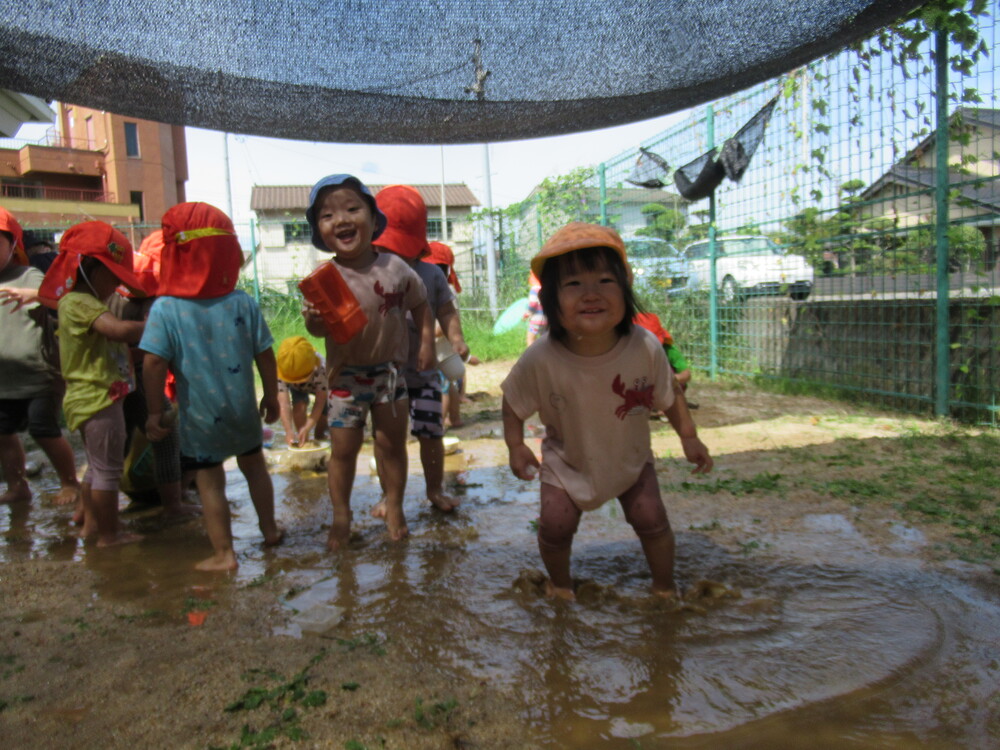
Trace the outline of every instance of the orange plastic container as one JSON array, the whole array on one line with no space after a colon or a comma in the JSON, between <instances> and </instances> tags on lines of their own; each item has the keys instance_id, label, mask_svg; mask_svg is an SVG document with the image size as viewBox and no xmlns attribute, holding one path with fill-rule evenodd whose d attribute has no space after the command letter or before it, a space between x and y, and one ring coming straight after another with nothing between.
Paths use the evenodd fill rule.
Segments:
<instances>
[{"instance_id":1,"label":"orange plastic container","mask_svg":"<svg viewBox=\"0 0 1000 750\"><path fill-rule=\"evenodd\" d=\"M367 324L367 317L347 284L333 262L325 262L308 276L301 280L298 285L304 296L320 313L331 337L339 344L346 344Z\"/></svg>"}]
</instances>

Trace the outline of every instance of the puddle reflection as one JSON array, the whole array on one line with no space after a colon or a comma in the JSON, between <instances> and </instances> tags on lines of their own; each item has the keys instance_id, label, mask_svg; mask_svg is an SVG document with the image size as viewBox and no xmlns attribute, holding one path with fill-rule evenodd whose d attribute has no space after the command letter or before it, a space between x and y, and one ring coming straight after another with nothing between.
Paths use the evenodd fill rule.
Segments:
<instances>
[{"instance_id":1,"label":"puddle reflection","mask_svg":"<svg viewBox=\"0 0 1000 750\"><path fill-rule=\"evenodd\" d=\"M678 533L678 578L687 587L699 579L722 581L724 594L693 602L690 611L676 612L648 595L649 577L637 540L613 503L583 517L574 548L574 573L593 582L575 606L539 597L526 571L541 567L530 522L537 516L537 486L516 481L505 466L502 442L472 441L447 461L447 488L463 500L457 512L445 517L420 499L420 470L414 465L405 505L412 538L401 546L387 543L382 522L367 515L380 493L363 455L353 496L356 536L349 551L334 557L323 550L331 514L324 473L274 474L279 520L288 532L284 546L263 549L253 510L239 471L230 472L234 536L241 568L232 575L198 573L192 566L207 553L201 520L164 524L154 512L124 517L148 536L139 544L107 550L81 545L68 521L69 511L41 501L0 510L0 562L28 558L77 560L99 574L98 596L136 603L148 613L197 608L198 601L222 608L257 578L281 576L288 596L274 605L287 612L288 622L273 637L315 637L311 632L378 632L421 663L455 673L457 679L489 680L519 693L524 716L542 745L550 747L703 747L708 734L713 746L800 747L803 735L820 747L848 746L945 747L957 739L938 735L939 712L968 710L993 700L1000 657L995 639L984 642L982 634L1000 632L1000 611L976 592L915 569L821 563L839 542L839 518L816 517L816 536L808 538L816 564L738 557L698 533ZM961 745L990 744L998 738L997 711L969 724ZM946 685L961 686L962 700L943 696Z\"/></svg>"}]
</instances>

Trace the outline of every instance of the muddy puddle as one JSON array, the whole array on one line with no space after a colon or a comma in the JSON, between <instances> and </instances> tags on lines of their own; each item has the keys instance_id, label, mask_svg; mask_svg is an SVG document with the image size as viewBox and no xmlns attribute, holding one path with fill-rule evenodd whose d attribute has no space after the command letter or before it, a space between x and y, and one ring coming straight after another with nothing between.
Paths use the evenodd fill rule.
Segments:
<instances>
[{"instance_id":1,"label":"muddy puddle","mask_svg":"<svg viewBox=\"0 0 1000 750\"><path fill-rule=\"evenodd\" d=\"M809 514L757 530L767 554L749 555L720 546L682 511L671 511L677 537L679 583L689 593L678 611L648 596L649 578L637 541L614 503L584 517L574 547L574 575L582 581L577 604L553 602L539 595L539 562L532 525L537 513L537 484L519 482L506 469L502 440L488 436L463 441L447 462L447 486L463 500L458 512L446 517L419 501L422 477L415 462L405 500L411 538L399 546L385 542L382 524L367 514L379 495L367 445L360 460L354 494L355 534L350 551L334 557L322 550L331 514L323 472L274 473L279 519L288 532L284 546L264 550L240 473L229 471L239 569L234 576L211 576L191 570L208 552L200 521L163 524L155 513L125 516L148 536L142 543L118 550L96 550L75 541L64 510L38 499L29 506L0 507L0 564L29 559L73 561L99 574L95 596L148 612L173 611L200 597L213 599L214 612L233 604L255 582L279 579L283 593L272 605L280 615L268 635L277 645L289 639L324 639L342 634L377 633L415 662L461 683L487 682L517 697L518 717L537 746L555 748L802 747L805 737L815 747L996 747L1000 741L996 697L1000 665L1000 607L985 592L905 555L886 556L863 539L848 517L835 513ZM899 545L919 545L919 539L900 532ZM44 474L35 483L36 496L49 491Z\"/></svg>"}]
</instances>

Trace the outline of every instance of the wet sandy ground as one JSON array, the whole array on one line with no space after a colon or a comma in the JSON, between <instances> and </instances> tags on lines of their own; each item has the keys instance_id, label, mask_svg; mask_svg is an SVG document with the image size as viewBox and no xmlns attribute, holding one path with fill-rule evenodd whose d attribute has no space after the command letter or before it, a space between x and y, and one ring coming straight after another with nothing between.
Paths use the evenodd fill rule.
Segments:
<instances>
[{"instance_id":1,"label":"wet sandy ground","mask_svg":"<svg viewBox=\"0 0 1000 750\"><path fill-rule=\"evenodd\" d=\"M537 513L537 485L512 478L500 435L498 389L502 364L471 371L475 402L468 407L457 453L447 458L447 486L464 502L448 517L423 502L416 450L405 504L412 537L400 546L386 542L382 525L366 513L378 498L366 444L355 489L355 537L348 552L332 556L322 549L331 512L321 471L275 472L274 481L287 544L265 551L241 476L229 473L240 568L234 575L196 573L191 567L208 553L200 522L165 523L153 512L126 515L147 538L140 544L102 551L75 539L65 511L47 502L55 478L46 470L34 482L36 501L0 511L0 747L229 747L470 748L853 747L936 748L1000 746L1000 599L995 576L982 567L940 561L933 532L907 524L888 507L852 505L842 498L765 478L820 476L848 444L879 460L892 461L895 440L933 425L881 415L849 414L842 406L699 384L692 391L703 438L718 459L710 478L691 479L667 425L658 426L655 441L660 478L678 542L678 580L688 595L677 612L648 596L649 578L636 539L614 503L585 516L574 547L574 573L581 584L576 605L550 601L539 595L539 562L531 525Z\"/></svg>"}]
</instances>

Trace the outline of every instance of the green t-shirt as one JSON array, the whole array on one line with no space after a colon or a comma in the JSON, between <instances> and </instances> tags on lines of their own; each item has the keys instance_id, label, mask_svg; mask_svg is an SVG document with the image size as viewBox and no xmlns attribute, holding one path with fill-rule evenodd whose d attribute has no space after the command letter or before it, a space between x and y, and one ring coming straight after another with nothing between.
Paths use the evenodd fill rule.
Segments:
<instances>
[{"instance_id":1,"label":"green t-shirt","mask_svg":"<svg viewBox=\"0 0 1000 750\"><path fill-rule=\"evenodd\" d=\"M46 308L36 304L25 306L17 310L10 304L0 306L0 399L24 399L37 397L52 389L58 378L58 357L55 350L54 323ZM34 267L10 264L0 274L0 288L19 288L38 289L44 277L42 273Z\"/></svg>"},{"instance_id":2,"label":"green t-shirt","mask_svg":"<svg viewBox=\"0 0 1000 750\"><path fill-rule=\"evenodd\" d=\"M669 361L675 372L679 373L689 369L690 365L682 353L678 350L676 346L665 344L663 346Z\"/></svg>"},{"instance_id":3,"label":"green t-shirt","mask_svg":"<svg viewBox=\"0 0 1000 750\"><path fill-rule=\"evenodd\" d=\"M103 302L86 293L73 291L61 298L58 305L59 333L59 347L62 371L67 387L63 403L67 426L72 430L79 429L86 420L134 390L134 381L128 347L125 343L112 341L91 328L94 321L109 309Z\"/></svg>"}]
</instances>

